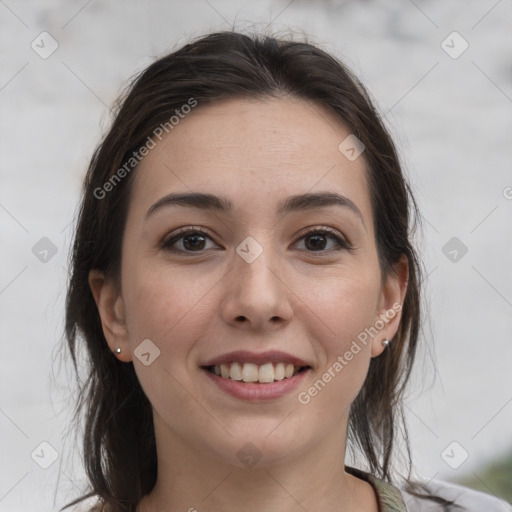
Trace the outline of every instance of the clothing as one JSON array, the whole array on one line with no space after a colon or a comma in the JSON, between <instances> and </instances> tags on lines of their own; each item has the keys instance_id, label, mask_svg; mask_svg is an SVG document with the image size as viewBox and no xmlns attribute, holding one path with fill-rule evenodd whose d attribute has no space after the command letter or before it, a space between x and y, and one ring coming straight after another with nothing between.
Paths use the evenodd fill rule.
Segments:
<instances>
[{"instance_id":1,"label":"clothing","mask_svg":"<svg viewBox=\"0 0 512 512\"><path fill-rule=\"evenodd\" d=\"M455 484L443 481L433 480L425 484L428 490L434 495L450 501L454 501L454 505L445 508L440 504L428 499L424 499L414 496L404 489L400 489L361 470L347 466L345 466L345 471L371 484L376 494L380 512L483 512L512 512L512 505L496 497Z\"/></svg>"}]
</instances>

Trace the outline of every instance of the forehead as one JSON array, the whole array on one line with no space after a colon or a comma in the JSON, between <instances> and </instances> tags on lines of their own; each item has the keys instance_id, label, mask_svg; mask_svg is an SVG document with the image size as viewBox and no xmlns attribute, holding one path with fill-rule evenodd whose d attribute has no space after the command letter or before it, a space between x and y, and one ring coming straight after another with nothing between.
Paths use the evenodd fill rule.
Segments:
<instances>
[{"instance_id":1,"label":"forehead","mask_svg":"<svg viewBox=\"0 0 512 512\"><path fill-rule=\"evenodd\" d=\"M310 192L327 191L343 194L357 204L367 222L371 224L371 206L366 178L366 166L363 156L351 162L340 151L338 147L351 131L322 106L303 100L270 98L259 100L235 99L197 107L180 121L149 153L138 166L135 177L131 208L148 208L161 197L168 193L197 191L230 197L238 209L279 202L285 196Z\"/></svg>"}]
</instances>

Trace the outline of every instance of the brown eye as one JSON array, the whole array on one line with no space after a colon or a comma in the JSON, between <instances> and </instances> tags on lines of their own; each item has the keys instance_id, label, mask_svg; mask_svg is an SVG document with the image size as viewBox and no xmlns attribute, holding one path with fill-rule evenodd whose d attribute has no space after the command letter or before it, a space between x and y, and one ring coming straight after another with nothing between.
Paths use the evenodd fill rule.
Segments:
<instances>
[{"instance_id":1,"label":"brown eye","mask_svg":"<svg viewBox=\"0 0 512 512\"><path fill-rule=\"evenodd\" d=\"M299 239L305 241L306 250L309 252L335 252L343 249L352 250L352 246L346 239L339 236L336 231L326 228L315 229L308 232ZM333 241L335 248L325 251L329 240Z\"/></svg>"},{"instance_id":2,"label":"brown eye","mask_svg":"<svg viewBox=\"0 0 512 512\"><path fill-rule=\"evenodd\" d=\"M302 236L299 240L305 240L305 251L313 253L327 254L344 250L350 251L354 249L351 243L341 236L336 231L329 228L311 230ZM207 247L208 241L213 241L211 237L205 232L199 229L183 229L161 243L161 249L169 252L180 253L201 253L213 247ZM333 246L328 247L330 241Z\"/></svg>"},{"instance_id":3,"label":"brown eye","mask_svg":"<svg viewBox=\"0 0 512 512\"><path fill-rule=\"evenodd\" d=\"M196 229L192 230L182 231L176 235L166 240L161 244L161 248L170 252L201 252L206 249L207 240L212 240L211 237L201 230Z\"/></svg>"}]
</instances>

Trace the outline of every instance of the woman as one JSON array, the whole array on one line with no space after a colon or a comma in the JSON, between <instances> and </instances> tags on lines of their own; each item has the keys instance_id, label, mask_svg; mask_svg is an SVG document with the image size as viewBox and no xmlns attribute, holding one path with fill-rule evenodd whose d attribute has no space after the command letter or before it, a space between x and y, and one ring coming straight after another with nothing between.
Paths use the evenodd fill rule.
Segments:
<instances>
[{"instance_id":1,"label":"woman","mask_svg":"<svg viewBox=\"0 0 512 512\"><path fill-rule=\"evenodd\" d=\"M72 257L72 273L67 299L66 334L76 368L79 340L87 346L89 377L82 389L77 412L85 412L84 455L91 491L86 497L98 498L93 510L150 512L163 511L337 511L506 510L496 498L441 482L425 485L412 482L410 457L406 475L398 477L395 459L396 433L404 429L402 398L416 353L420 320L420 279L418 261L410 240L410 221L416 207L391 140L361 83L339 62L313 45L225 32L208 35L155 62L135 79L119 103L112 127L92 158L86 180ZM346 450L363 460L365 471L345 464Z\"/></svg>"}]
</instances>

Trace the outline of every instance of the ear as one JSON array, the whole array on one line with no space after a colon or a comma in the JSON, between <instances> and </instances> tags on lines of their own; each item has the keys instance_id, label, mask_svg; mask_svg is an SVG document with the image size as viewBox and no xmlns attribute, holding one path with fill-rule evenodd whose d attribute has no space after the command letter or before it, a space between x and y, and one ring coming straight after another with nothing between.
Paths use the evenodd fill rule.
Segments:
<instances>
[{"instance_id":1,"label":"ear","mask_svg":"<svg viewBox=\"0 0 512 512\"><path fill-rule=\"evenodd\" d=\"M373 338L371 352L372 357L378 357L386 348L382 343L385 339L390 340L394 337L398 329L400 322L403 303L407 289L409 270L409 264L406 256L402 255L399 261L394 266L394 273L388 274L381 289L377 311L376 326L381 327L378 331L377 335Z\"/></svg>"},{"instance_id":2,"label":"ear","mask_svg":"<svg viewBox=\"0 0 512 512\"><path fill-rule=\"evenodd\" d=\"M103 273L97 270L90 270L88 279L89 284L96 303L101 320L104 335L111 350L118 359L124 362L128 362L132 360L132 356L128 339L128 334L125 323L125 312L123 300L119 290L113 279L106 278ZM121 353L116 355L115 351L118 347L121 348Z\"/></svg>"}]
</instances>

